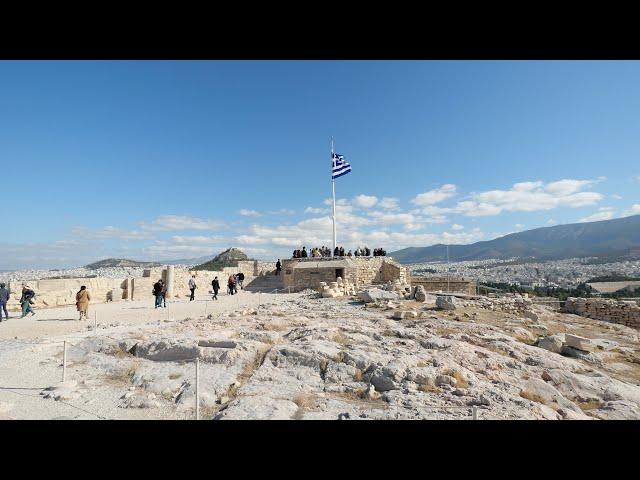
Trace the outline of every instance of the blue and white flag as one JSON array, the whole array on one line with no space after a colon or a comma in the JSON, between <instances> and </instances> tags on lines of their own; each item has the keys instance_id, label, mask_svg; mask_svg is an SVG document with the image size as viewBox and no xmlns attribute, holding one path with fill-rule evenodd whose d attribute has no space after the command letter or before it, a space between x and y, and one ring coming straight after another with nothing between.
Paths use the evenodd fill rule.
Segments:
<instances>
[{"instance_id":1,"label":"blue and white flag","mask_svg":"<svg viewBox=\"0 0 640 480\"><path fill-rule=\"evenodd\" d=\"M332 160L333 164L332 169L332 179L335 179L350 172L351 172L351 167L349 163L344 160L344 156L336 153L332 153Z\"/></svg>"}]
</instances>

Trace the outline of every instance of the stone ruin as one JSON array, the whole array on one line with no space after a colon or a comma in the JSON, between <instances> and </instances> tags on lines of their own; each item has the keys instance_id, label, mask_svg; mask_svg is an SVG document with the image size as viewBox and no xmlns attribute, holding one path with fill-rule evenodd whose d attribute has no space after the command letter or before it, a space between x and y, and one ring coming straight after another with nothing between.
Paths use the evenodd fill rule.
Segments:
<instances>
[{"instance_id":1,"label":"stone ruin","mask_svg":"<svg viewBox=\"0 0 640 480\"><path fill-rule=\"evenodd\" d=\"M621 300L598 298L579 298L569 297L565 303L564 308L566 312L598 320L625 325L634 328L640 328L640 307L637 302Z\"/></svg>"},{"instance_id":2,"label":"stone ruin","mask_svg":"<svg viewBox=\"0 0 640 480\"><path fill-rule=\"evenodd\" d=\"M321 282L318 288L318 292L320 293L323 298L333 298L343 296L352 296L357 294L355 285L348 280L344 280L338 276L335 282Z\"/></svg>"}]
</instances>

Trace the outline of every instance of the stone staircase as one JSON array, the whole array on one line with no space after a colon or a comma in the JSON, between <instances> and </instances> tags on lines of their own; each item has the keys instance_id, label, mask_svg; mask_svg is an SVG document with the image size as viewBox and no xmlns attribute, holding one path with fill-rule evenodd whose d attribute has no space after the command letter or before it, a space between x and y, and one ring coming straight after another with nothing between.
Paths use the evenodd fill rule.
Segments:
<instances>
[{"instance_id":1,"label":"stone staircase","mask_svg":"<svg viewBox=\"0 0 640 480\"><path fill-rule=\"evenodd\" d=\"M276 289L283 289L284 287L282 277L282 275L275 276L271 271L269 274L254 277L249 283L245 282L244 289L251 292L260 292L267 293L272 291Z\"/></svg>"}]
</instances>

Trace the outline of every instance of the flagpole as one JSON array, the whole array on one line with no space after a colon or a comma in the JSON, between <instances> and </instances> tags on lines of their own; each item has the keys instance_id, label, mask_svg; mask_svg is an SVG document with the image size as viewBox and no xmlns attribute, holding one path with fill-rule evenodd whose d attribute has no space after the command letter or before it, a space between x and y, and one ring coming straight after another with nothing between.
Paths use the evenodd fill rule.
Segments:
<instances>
[{"instance_id":1,"label":"flagpole","mask_svg":"<svg viewBox=\"0 0 640 480\"><path fill-rule=\"evenodd\" d=\"M333 177L333 166L334 160L333 156L334 152L334 146L333 137L331 137L331 148L332 170L332 197L333 213L332 217L333 221L333 244L332 255L334 254L337 242L336 231L336 210L335 187L335 180Z\"/></svg>"}]
</instances>

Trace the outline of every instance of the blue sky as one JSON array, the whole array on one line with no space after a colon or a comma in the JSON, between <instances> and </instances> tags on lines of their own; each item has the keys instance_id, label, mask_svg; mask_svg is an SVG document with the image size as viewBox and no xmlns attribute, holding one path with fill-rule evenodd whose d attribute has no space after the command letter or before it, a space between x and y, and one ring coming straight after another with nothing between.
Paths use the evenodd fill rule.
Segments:
<instances>
[{"instance_id":1,"label":"blue sky","mask_svg":"<svg viewBox=\"0 0 640 480\"><path fill-rule=\"evenodd\" d=\"M334 135L337 149L352 164L353 172L337 180L338 242L348 249L361 245L393 249L437 243L468 243L531 228L640 213L640 62L320 61L126 61L12 62L0 62L0 152L4 225L0 249L0 269L72 266L111 256L156 260L197 257L235 246L258 258L286 257L294 247L331 244L329 136Z\"/></svg>"}]
</instances>

